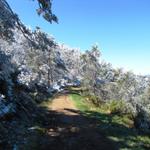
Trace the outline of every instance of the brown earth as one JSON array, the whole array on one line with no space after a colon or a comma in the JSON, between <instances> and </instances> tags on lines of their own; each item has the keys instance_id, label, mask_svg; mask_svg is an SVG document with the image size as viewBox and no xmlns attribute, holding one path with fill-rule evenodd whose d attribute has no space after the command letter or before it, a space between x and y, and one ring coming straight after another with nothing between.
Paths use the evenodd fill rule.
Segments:
<instances>
[{"instance_id":1,"label":"brown earth","mask_svg":"<svg viewBox=\"0 0 150 150\"><path fill-rule=\"evenodd\" d=\"M49 127L47 133L48 137L47 140L46 145L42 146L42 144L39 149L46 150L117 150L113 142L111 141L102 134L97 127L96 122L93 121L95 120L91 120L83 115L75 106L74 102L68 98L70 97L66 95L62 95L55 98L49 106L51 116L53 116L54 120L54 126Z\"/></svg>"},{"instance_id":2,"label":"brown earth","mask_svg":"<svg viewBox=\"0 0 150 150\"><path fill-rule=\"evenodd\" d=\"M51 105L49 106L51 110L66 114L67 115L79 115L77 113L68 111L69 109L76 110L78 109L76 108L74 102L73 104L73 100L72 102L67 95L62 95L64 96L60 96L54 99Z\"/></svg>"}]
</instances>

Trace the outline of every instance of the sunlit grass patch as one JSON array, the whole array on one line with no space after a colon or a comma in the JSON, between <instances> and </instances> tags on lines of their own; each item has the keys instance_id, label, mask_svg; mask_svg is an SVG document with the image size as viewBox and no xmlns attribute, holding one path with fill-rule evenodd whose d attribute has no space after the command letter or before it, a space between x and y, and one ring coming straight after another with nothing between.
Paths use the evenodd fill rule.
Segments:
<instances>
[{"instance_id":1,"label":"sunlit grass patch","mask_svg":"<svg viewBox=\"0 0 150 150\"><path fill-rule=\"evenodd\" d=\"M71 101L72 99L73 101L74 102L76 107L79 109L81 110L79 111L85 111L90 109L90 108L82 96L75 94L70 94Z\"/></svg>"}]
</instances>

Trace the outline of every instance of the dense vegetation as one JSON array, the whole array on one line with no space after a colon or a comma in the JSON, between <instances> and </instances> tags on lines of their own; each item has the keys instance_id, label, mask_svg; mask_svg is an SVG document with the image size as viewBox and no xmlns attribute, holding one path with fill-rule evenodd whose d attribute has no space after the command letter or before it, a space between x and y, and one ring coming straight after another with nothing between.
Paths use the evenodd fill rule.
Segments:
<instances>
[{"instance_id":1,"label":"dense vegetation","mask_svg":"<svg viewBox=\"0 0 150 150\"><path fill-rule=\"evenodd\" d=\"M32 31L22 24L18 17L13 12L5 0L0 0L0 80L0 145L10 145L8 149L16 144L15 142L23 137L22 133L18 133L26 127L30 127L39 119L41 110L39 112L39 103L48 98L54 95L54 94L72 86L80 86L79 90L75 91L76 92L84 97L94 108L106 111L110 114L113 120L114 114L120 115L124 115L129 122L132 122L132 126L141 132L148 133L150 132L150 77L137 75L131 72L124 72L123 69L114 69L110 63L102 62L101 59L101 54L98 46L94 45L90 50L81 53L80 50L63 45L56 42L53 37L45 33L38 27L33 31ZM56 17L53 13L49 21L57 21ZM24 124L16 132L16 126L19 126L19 121ZM134 135L136 132L129 131ZM134 137L139 139L141 137Z\"/></svg>"}]
</instances>

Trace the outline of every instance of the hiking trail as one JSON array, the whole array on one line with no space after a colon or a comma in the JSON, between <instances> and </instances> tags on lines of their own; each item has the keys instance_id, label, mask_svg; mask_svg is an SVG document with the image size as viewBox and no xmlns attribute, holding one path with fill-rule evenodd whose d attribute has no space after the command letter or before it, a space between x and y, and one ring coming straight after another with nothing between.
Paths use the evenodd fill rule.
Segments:
<instances>
[{"instance_id":1,"label":"hiking trail","mask_svg":"<svg viewBox=\"0 0 150 150\"><path fill-rule=\"evenodd\" d=\"M48 106L50 110L54 113L53 115L55 119L55 127L50 129L48 133L50 137L53 137L52 143L49 145L53 145L50 150L60 150L88 150L109 150L111 147L111 150L116 150L115 146L113 145L111 141L104 136L98 129L95 122L84 116L76 107L74 103L69 97L68 95L60 95L53 99L52 103Z\"/></svg>"}]
</instances>

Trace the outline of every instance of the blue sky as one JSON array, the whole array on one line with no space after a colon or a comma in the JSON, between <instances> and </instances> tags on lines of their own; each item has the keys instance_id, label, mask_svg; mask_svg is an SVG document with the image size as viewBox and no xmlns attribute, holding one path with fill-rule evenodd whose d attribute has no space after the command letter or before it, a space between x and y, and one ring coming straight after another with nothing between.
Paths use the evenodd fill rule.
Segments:
<instances>
[{"instance_id":1,"label":"blue sky","mask_svg":"<svg viewBox=\"0 0 150 150\"><path fill-rule=\"evenodd\" d=\"M54 36L57 41L71 46L72 47L79 47L83 50L90 49L91 45L98 42L102 53L102 57L108 62L112 63L114 67L121 67L127 70L131 70L139 74L150 74L150 0L53 0L53 7L54 13L58 16L59 20L59 24L52 24L52 25L48 23L36 14L36 8L38 8L36 1L34 2L31 0L7 0L7 1L15 12L19 15L20 19L27 25L32 27L33 29L37 26L41 27L44 31Z\"/></svg>"}]
</instances>

